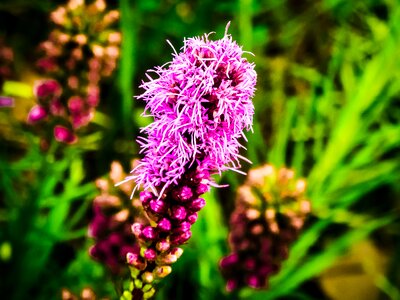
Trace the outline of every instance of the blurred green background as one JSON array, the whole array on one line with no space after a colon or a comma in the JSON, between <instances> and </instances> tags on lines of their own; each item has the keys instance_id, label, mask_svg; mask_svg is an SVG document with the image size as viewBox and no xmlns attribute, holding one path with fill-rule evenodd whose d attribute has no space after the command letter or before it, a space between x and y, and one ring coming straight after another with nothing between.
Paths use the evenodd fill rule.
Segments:
<instances>
[{"instance_id":1,"label":"blurred green background","mask_svg":"<svg viewBox=\"0 0 400 300\"><path fill-rule=\"evenodd\" d=\"M294 245L281 271L270 280L269 288L265 290L244 289L232 294L225 293L225 283L218 270L218 260L228 253L227 239L229 215L233 209L235 190L244 180L244 176L228 172L216 180L230 184L229 188L213 190L206 196L207 204L193 230L193 235L180 260L174 265L172 274L159 284L157 299L400 299L400 103L400 2L393 0L346 1L342 0L245 0L223 1L133 0L107 1L109 7L119 9L121 16L119 25L123 36L118 71L103 86L100 104L88 134L72 146L51 145L49 152L40 151L40 139L25 122L28 111L34 102L31 90L35 80L42 78L33 66L37 44L46 39L51 29L48 15L64 1L2 0L0 4L0 35L14 50L14 79L4 83L1 94L15 97L15 107L0 107L0 293L4 299L60 299L62 287L77 294L88 285L101 297L118 298L114 283L121 279L110 275L106 268L89 257L88 250L94 241L86 236L96 190L94 180L107 174L113 160L121 161L128 172L130 159L139 156L135 137L148 120L140 117L144 105L133 99L146 70L170 61L172 50L166 39L179 49L184 38L215 31L214 38L222 38L227 22L231 21L229 32L245 50L255 54L247 59L255 62L258 79L255 104L254 134L249 134L246 155L256 166L266 162L292 168L308 181L308 196L312 203L313 211L300 238Z\"/></svg>"}]
</instances>

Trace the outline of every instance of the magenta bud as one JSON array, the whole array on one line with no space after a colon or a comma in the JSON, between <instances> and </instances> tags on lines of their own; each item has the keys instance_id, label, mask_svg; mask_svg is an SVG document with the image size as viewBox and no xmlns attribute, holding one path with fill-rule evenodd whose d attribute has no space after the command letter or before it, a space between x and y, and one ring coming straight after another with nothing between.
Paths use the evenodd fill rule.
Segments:
<instances>
[{"instance_id":1,"label":"magenta bud","mask_svg":"<svg viewBox=\"0 0 400 300\"><path fill-rule=\"evenodd\" d=\"M153 195L151 192L147 191L144 191L140 193L140 201L144 204L150 203L148 202L155 197Z\"/></svg>"},{"instance_id":2,"label":"magenta bud","mask_svg":"<svg viewBox=\"0 0 400 300\"><path fill-rule=\"evenodd\" d=\"M183 222L182 222L176 230L180 231L181 232L185 232L189 230L190 230L192 224L190 222L186 221L185 221Z\"/></svg>"},{"instance_id":3,"label":"magenta bud","mask_svg":"<svg viewBox=\"0 0 400 300\"><path fill-rule=\"evenodd\" d=\"M157 228L161 230L162 231L170 231L171 229L171 224L170 220L169 220L166 218L162 218L158 223Z\"/></svg>"},{"instance_id":4,"label":"magenta bud","mask_svg":"<svg viewBox=\"0 0 400 300\"><path fill-rule=\"evenodd\" d=\"M41 98L47 97L49 96L53 96L60 93L61 89L61 88L57 81L53 80L46 80L44 81L39 83L36 87L34 93L36 97Z\"/></svg>"},{"instance_id":5,"label":"magenta bud","mask_svg":"<svg viewBox=\"0 0 400 300\"><path fill-rule=\"evenodd\" d=\"M138 238L141 234L144 227L145 226L140 223L134 223L133 225L132 223L131 229L133 234Z\"/></svg>"},{"instance_id":6,"label":"magenta bud","mask_svg":"<svg viewBox=\"0 0 400 300\"><path fill-rule=\"evenodd\" d=\"M238 263L239 259L239 257L237 253L233 253L221 259L219 263L221 268L224 269L229 268L234 265Z\"/></svg>"},{"instance_id":7,"label":"magenta bud","mask_svg":"<svg viewBox=\"0 0 400 300\"><path fill-rule=\"evenodd\" d=\"M165 251L169 250L170 247L170 243L169 242L165 240L163 240L159 241L156 245L156 249L161 252L165 252Z\"/></svg>"},{"instance_id":8,"label":"magenta bud","mask_svg":"<svg viewBox=\"0 0 400 300\"><path fill-rule=\"evenodd\" d=\"M156 260L155 259L157 256L157 254L155 250L151 248L149 248L145 250L144 254L144 258L150 261Z\"/></svg>"},{"instance_id":9,"label":"magenta bud","mask_svg":"<svg viewBox=\"0 0 400 300\"><path fill-rule=\"evenodd\" d=\"M28 115L28 122L32 124L37 122L47 117L47 113L45 109L42 106L36 105L32 107Z\"/></svg>"},{"instance_id":10,"label":"magenta bud","mask_svg":"<svg viewBox=\"0 0 400 300\"><path fill-rule=\"evenodd\" d=\"M195 176L195 180L196 179L200 181L203 179L208 179L210 177L210 173L209 172L205 170L200 170L202 171L198 171Z\"/></svg>"},{"instance_id":11,"label":"magenta bud","mask_svg":"<svg viewBox=\"0 0 400 300\"><path fill-rule=\"evenodd\" d=\"M198 215L196 212L191 214L187 217L188 222L192 224L193 224L197 221L198 217Z\"/></svg>"},{"instance_id":12,"label":"magenta bud","mask_svg":"<svg viewBox=\"0 0 400 300\"><path fill-rule=\"evenodd\" d=\"M248 286L249 286L253 288L260 288L262 286L261 282L258 277L257 275L248 275L245 280Z\"/></svg>"},{"instance_id":13,"label":"magenta bud","mask_svg":"<svg viewBox=\"0 0 400 300\"><path fill-rule=\"evenodd\" d=\"M84 108L84 102L82 98L78 96L73 96L75 97L71 97L68 101L68 105L69 111L73 114L77 114L81 113Z\"/></svg>"},{"instance_id":14,"label":"magenta bud","mask_svg":"<svg viewBox=\"0 0 400 300\"><path fill-rule=\"evenodd\" d=\"M153 240L157 237L157 233L156 229L150 226L146 226L142 231L141 233L141 237L145 238L147 240Z\"/></svg>"},{"instance_id":15,"label":"magenta bud","mask_svg":"<svg viewBox=\"0 0 400 300\"><path fill-rule=\"evenodd\" d=\"M128 264L129 264L140 270L144 270L147 264L146 263L143 259L142 257L141 257L137 254L129 252L130 253L127 253L126 257Z\"/></svg>"},{"instance_id":16,"label":"magenta bud","mask_svg":"<svg viewBox=\"0 0 400 300\"><path fill-rule=\"evenodd\" d=\"M245 269L250 270L254 270L256 266L256 260L252 258L249 258L244 261L244 265Z\"/></svg>"},{"instance_id":17,"label":"magenta bud","mask_svg":"<svg viewBox=\"0 0 400 300\"><path fill-rule=\"evenodd\" d=\"M260 266L262 267L258 267L257 273L261 276L265 277L269 275L270 274L274 273L275 269L273 265L269 264L265 265Z\"/></svg>"},{"instance_id":18,"label":"magenta bud","mask_svg":"<svg viewBox=\"0 0 400 300\"><path fill-rule=\"evenodd\" d=\"M196 193L199 195L203 194L209 191L209 185L205 184L199 184L196 190Z\"/></svg>"},{"instance_id":19,"label":"magenta bud","mask_svg":"<svg viewBox=\"0 0 400 300\"><path fill-rule=\"evenodd\" d=\"M204 207L206 203L204 199L203 198L199 198L190 203L190 207L189 205L190 210L195 211L195 212L200 210Z\"/></svg>"},{"instance_id":20,"label":"magenta bud","mask_svg":"<svg viewBox=\"0 0 400 300\"><path fill-rule=\"evenodd\" d=\"M228 279L226 285L226 289L228 292L232 292L233 290L237 289L238 285L237 281L234 279Z\"/></svg>"},{"instance_id":21,"label":"magenta bud","mask_svg":"<svg viewBox=\"0 0 400 300\"><path fill-rule=\"evenodd\" d=\"M188 240L189 240L192 234L191 231L187 231L179 234L175 234L171 235L170 240L171 244L176 245L180 245L184 243Z\"/></svg>"},{"instance_id":22,"label":"magenta bud","mask_svg":"<svg viewBox=\"0 0 400 300\"><path fill-rule=\"evenodd\" d=\"M183 201L187 201L192 198L193 194L191 188L187 187L188 186L184 186L180 189L179 193L178 198L179 196L179 200Z\"/></svg>"},{"instance_id":23,"label":"magenta bud","mask_svg":"<svg viewBox=\"0 0 400 300\"><path fill-rule=\"evenodd\" d=\"M75 134L72 131L65 127L58 125L54 127L54 136L57 141L69 144L76 142L77 138Z\"/></svg>"},{"instance_id":24,"label":"magenta bud","mask_svg":"<svg viewBox=\"0 0 400 300\"><path fill-rule=\"evenodd\" d=\"M182 206L173 206L171 210L171 217L174 219L179 220L183 220L185 219L187 214L186 209Z\"/></svg>"},{"instance_id":25,"label":"magenta bud","mask_svg":"<svg viewBox=\"0 0 400 300\"><path fill-rule=\"evenodd\" d=\"M165 201L159 200L150 200L149 205L150 208L153 213L160 214L164 212L165 212L166 206L164 202Z\"/></svg>"}]
</instances>

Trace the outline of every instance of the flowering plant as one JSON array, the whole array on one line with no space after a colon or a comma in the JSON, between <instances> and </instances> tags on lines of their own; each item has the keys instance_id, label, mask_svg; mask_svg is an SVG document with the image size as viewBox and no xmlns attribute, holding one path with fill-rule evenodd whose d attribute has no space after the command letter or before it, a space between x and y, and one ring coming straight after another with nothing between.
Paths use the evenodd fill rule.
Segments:
<instances>
[{"instance_id":1,"label":"flowering plant","mask_svg":"<svg viewBox=\"0 0 400 300\"><path fill-rule=\"evenodd\" d=\"M222 274L227 279L226 289L230 291L247 286L254 288L264 288L268 286L268 280L270 276L278 272L283 261L288 258L290 246L297 238L304 224L305 219L310 211L310 201L305 197L306 181L302 179L297 179L293 170L285 168L276 169L273 165L266 165L250 170L245 184L239 187L234 210L230 219L229 244L232 252L222 259L220 263Z\"/></svg>"},{"instance_id":2,"label":"flowering plant","mask_svg":"<svg viewBox=\"0 0 400 300\"><path fill-rule=\"evenodd\" d=\"M90 4L85 4L84 0L69 0L67 4L59 7L51 13L50 18L55 27L51 32L48 39L40 44L41 57L37 63L40 72L50 78L39 81L36 85L34 93L38 103L31 110L28 116L28 123L35 124L49 119L55 123L53 133L57 142L72 143L77 140L76 130L86 126L92 120L100 99L100 83L102 78L109 77L115 70L120 51L119 46L121 42L121 33L113 29L119 17L119 12L115 10L107 10L105 0L97 0Z\"/></svg>"},{"instance_id":3,"label":"flowering plant","mask_svg":"<svg viewBox=\"0 0 400 300\"><path fill-rule=\"evenodd\" d=\"M190 226L197 220L197 213L205 204L205 200L199 196L208 191L210 185L215 185L210 176L228 169L240 172L240 159L247 160L239 154L241 146L239 139L245 137L243 131L252 129L252 120L254 109L251 99L255 91L256 75L253 64L248 62L241 49L226 31L222 39L214 41L209 39L210 34L185 40L180 53L175 52L172 62L149 71L147 75L149 80L140 86L146 91L137 98L146 101L145 115L154 118L154 122L141 130L147 136L138 138L143 158L125 181L136 180L136 187L143 186L145 190L139 194L143 207L152 222L148 227L136 222L131 228L141 245L140 251L128 253L127 259L132 271L133 283L130 290L125 292L124 297L131 299L149 298L154 294L153 281L164 277L172 271L170 265L176 261L183 251L179 246L185 243L191 236ZM156 74L157 78L153 79L149 74Z\"/></svg>"}]
</instances>

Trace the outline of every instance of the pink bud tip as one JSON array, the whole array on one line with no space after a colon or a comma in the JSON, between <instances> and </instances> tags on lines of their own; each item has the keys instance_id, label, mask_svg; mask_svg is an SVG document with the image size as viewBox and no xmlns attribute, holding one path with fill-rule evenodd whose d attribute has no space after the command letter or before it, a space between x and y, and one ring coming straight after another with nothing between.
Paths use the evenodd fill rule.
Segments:
<instances>
[{"instance_id":1,"label":"pink bud tip","mask_svg":"<svg viewBox=\"0 0 400 300\"><path fill-rule=\"evenodd\" d=\"M58 125L54 127L54 136L57 141L69 144L76 142L77 138L75 134L72 131L65 127Z\"/></svg>"},{"instance_id":2,"label":"pink bud tip","mask_svg":"<svg viewBox=\"0 0 400 300\"><path fill-rule=\"evenodd\" d=\"M161 200L150 200L149 204L150 208L153 213L159 214L165 211L166 207L164 202Z\"/></svg>"},{"instance_id":3,"label":"pink bud tip","mask_svg":"<svg viewBox=\"0 0 400 300\"><path fill-rule=\"evenodd\" d=\"M150 226L146 226L142 231L141 236L142 237L148 240L153 240L157 237L157 233L156 229Z\"/></svg>"},{"instance_id":4,"label":"pink bud tip","mask_svg":"<svg viewBox=\"0 0 400 300\"><path fill-rule=\"evenodd\" d=\"M32 107L28 115L28 122L32 124L37 122L47 117L47 113L45 109L41 106L37 105L33 107Z\"/></svg>"},{"instance_id":5,"label":"pink bud tip","mask_svg":"<svg viewBox=\"0 0 400 300\"><path fill-rule=\"evenodd\" d=\"M154 249L148 248L150 249L145 250L144 254L144 258L150 261L156 260L155 259L157 255L156 251Z\"/></svg>"},{"instance_id":6,"label":"pink bud tip","mask_svg":"<svg viewBox=\"0 0 400 300\"><path fill-rule=\"evenodd\" d=\"M171 210L171 217L178 220L184 220L187 214L186 209L182 206L173 206Z\"/></svg>"},{"instance_id":7,"label":"pink bud tip","mask_svg":"<svg viewBox=\"0 0 400 300\"><path fill-rule=\"evenodd\" d=\"M190 204L190 210L195 211L195 212L200 210L204 207L206 203L204 199L203 198L199 198L195 200Z\"/></svg>"},{"instance_id":8,"label":"pink bud tip","mask_svg":"<svg viewBox=\"0 0 400 300\"><path fill-rule=\"evenodd\" d=\"M150 200L154 198L152 193L148 191L144 191L140 193L140 201L144 204L150 203L149 202Z\"/></svg>"},{"instance_id":9,"label":"pink bud tip","mask_svg":"<svg viewBox=\"0 0 400 300\"><path fill-rule=\"evenodd\" d=\"M187 217L188 222L192 224L193 224L197 221L198 217L198 215L196 212L192 214Z\"/></svg>"},{"instance_id":10,"label":"pink bud tip","mask_svg":"<svg viewBox=\"0 0 400 300\"><path fill-rule=\"evenodd\" d=\"M162 218L158 223L157 227L161 230L164 231L170 231L171 229L171 224L170 220L169 220L166 218Z\"/></svg>"}]
</instances>

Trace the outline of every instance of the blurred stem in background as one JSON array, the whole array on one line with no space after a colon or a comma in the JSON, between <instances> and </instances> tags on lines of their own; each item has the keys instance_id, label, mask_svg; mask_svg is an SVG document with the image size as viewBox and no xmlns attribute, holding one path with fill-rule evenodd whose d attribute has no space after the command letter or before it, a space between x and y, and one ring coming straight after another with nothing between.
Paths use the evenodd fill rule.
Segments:
<instances>
[{"instance_id":1,"label":"blurred stem in background","mask_svg":"<svg viewBox=\"0 0 400 300\"><path fill-rule=\"evenodd\" d=\"M134 83L134 78L136 71L137 47L138 49L137 40L137 27L139 15L135 11L133 3L135 1L127 0L121 0L119 1L121 16L120 22L121 22L122 41L120 66L119 83L121 91L121 99L120 114L122 122L121 127L123 128L124 138L131 139L136 120L133 117L133 96L135 92L133 87Z\"/></svg>"},{"instance_id":2,"label":"blurred stem in background","mask_svg":"<svg viewBox=\"0 0 400 300\"><path fill-rule=\"evenodd\" d=\"M253 14L252 12L253 0L239 0L238 10L239 20L239 38L240 44L244 46L247 51L253 51L253 31L252 20Z\"/></svg>"}]
</instances>

